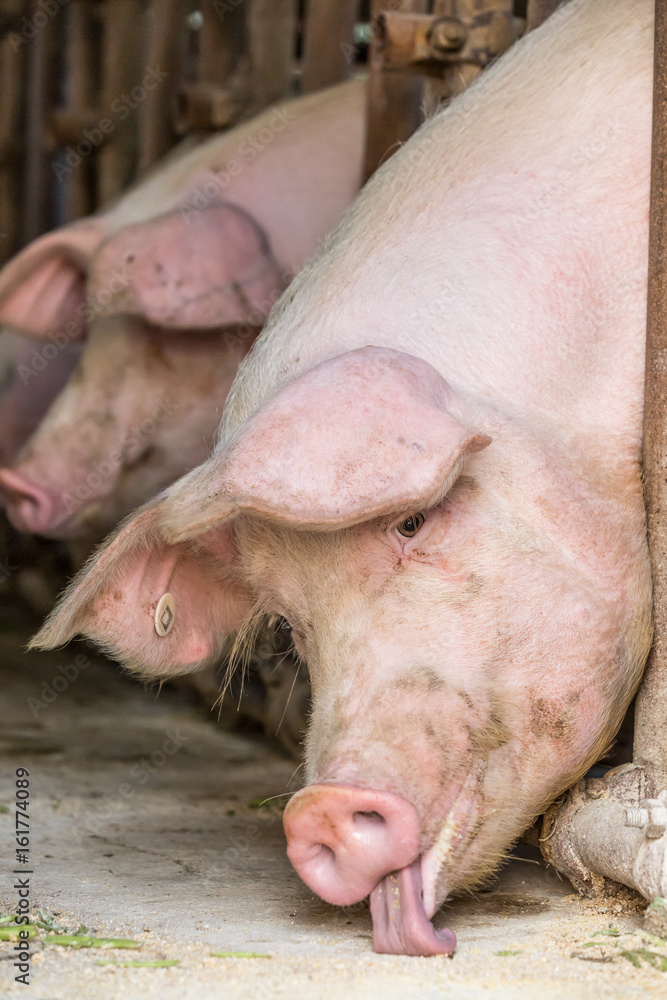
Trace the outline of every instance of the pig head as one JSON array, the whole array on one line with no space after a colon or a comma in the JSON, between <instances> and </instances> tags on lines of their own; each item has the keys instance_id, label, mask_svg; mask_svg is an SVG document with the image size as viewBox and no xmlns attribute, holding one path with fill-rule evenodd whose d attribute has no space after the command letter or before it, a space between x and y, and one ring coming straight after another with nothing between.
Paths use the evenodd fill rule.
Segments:
<instances>
[{"instance_id":1,"label":"pig head","mask_svg":"<svg viewBox=\"0 0 667 1000\"><path fill-rule=\"evenodd\" d=\"M40 357L32 339L5 329L0 331L0 465L6 466L13 462L22 448L38 427L53 401L66 384L78 362L80 354L80 344L74 343L57 353L48 367L48 371L35 387L30 383L35 373L31 366L36 362L46 368L46 361Z\"/></svg>"},{"instance_id":2,"label":"pig head","mask_svg":"<svg viewBox=\"0 0 667 1000\"><path fill-rule=\"evenodd\" d=\"M0 470L0 486L11 522L20 530L58 538L98 540L127 512L209 455L229 387L274 300L287 283L261 229L244 210L223 202L211 202L198 212L172 211L109 233L110 219L101 215L37 240L3 271L0 281L0 322L33 338L31 357L18 370L26 394L41 395L78 346L82 358L68 383L11 466Z\"/></svg>"},{"instance_id":3,"label":"pig head","mask_svg":"<svg viewBox=\"0 0 667 1000\"><path fill-rule=\"evenodd\" d=\"M534 817L598 757L619 723L637 683L650 639L646 554L625 530L627 510L613 500L619 483L582 471L582 455L542 428L524 429L454 386L422 358L387 348L367 347L333 356L286 383L243 423L218 453L133 517L79 576L34 641L38 648L52 648L81 632L144 677L184 672L215 659L230 631L247 631L266 613L283 616L312 677L313 710L307 744L307 786L295 795L284 812L289 856L307 885L332 904L352 904L370 894L376 951L425 955L454 950L454 935L429 921L448 893L480 884Z\"/></svg>"}]
</instances>

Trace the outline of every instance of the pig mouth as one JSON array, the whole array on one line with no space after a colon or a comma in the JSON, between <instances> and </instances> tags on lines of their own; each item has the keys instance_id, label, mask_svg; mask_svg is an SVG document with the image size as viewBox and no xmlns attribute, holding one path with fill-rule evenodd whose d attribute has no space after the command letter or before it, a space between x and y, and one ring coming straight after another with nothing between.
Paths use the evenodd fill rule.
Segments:
<instances>
[{"instance_id":1,"label":"pig mouth","mask_svg":"<svg viewBox=\"0 0 667 1000\"><path fill-rule=\"evenodd\" d=\"M450 929L435 929L426 914L422 890L421 858L419 857L409 865L384 877L370 894L370 904L373 926L373 944L376 953L416 956L452 955L456 948L456 936Z\"/></svg>"}]
</instances>

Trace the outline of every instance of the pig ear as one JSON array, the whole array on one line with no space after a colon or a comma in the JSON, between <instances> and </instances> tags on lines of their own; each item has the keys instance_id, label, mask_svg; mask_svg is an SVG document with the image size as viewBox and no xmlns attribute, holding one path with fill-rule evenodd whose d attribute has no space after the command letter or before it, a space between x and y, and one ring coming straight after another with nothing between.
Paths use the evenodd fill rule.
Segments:
<instances>
[{"instance_id":1,"label":"pig ear","mask_svg":"<svg viewBox=\"0 0 667 1000\"><path fill-rule=\"evenodd\" d=\"M155 503L133 516L79 573L30 645L34 648L47 649L62 645L79 633L89 637L113 657L145 677L176 674L198 669L219 657L227 635L238 628L251 608L251 601L242 586L233 579L234 550L230 532L223 527L207 540L208 544L166 544L159 527L160 503Z\"/></svg>"},{"instance_id":2,"label":"pig ear","mask_svg":"<svg viewBox=\"0 0 667 1000\"><path fill-rule=\"evenodd\" d=\"M163 507L162 526L169 540L189 538L246 510L298 527L311 528L342 527L385 514L410 513L435 504L448 492L461 470L464 457L489 445L491 438L469 428L450 411L455 395L433 366L413 356L382 348L368 347L325 361L285 386L246 423L227 452L218 453L172 487Z\"/></svg>"},{"instance_id":3,"label":"pig ear","mask_svg":"<svg viewBox=\"0 0 667 1000\"><path fill-rule=\"evenodd\" d=\"M103 223L101 218L91 218L48 234L34 241L7 264L0 273L0 323L32 337L41 338L63 331L70 324L74 325L66 331L70 340L85 336L84 314L86 301L85 286L89 259L102 237Z\"/></svg>"},{"instance_id":4,"label":"pig ear","mask_svg":"<svg viewBox=\"0 0 667 1000\"><path fill-rule=\"evenodd\" d=\"M204 329L246 323L260 326L286 284L263 231L246 212L230 204L215 202L202 209L177 209L162 216L125 227L106 241L95 258L90 277L89 296L105 315L124 313L140 316L151 324L174 329L197 328ZM113 268L120 274L120 289L104 302L96 292Z\"/></svg>"}]
</instances>

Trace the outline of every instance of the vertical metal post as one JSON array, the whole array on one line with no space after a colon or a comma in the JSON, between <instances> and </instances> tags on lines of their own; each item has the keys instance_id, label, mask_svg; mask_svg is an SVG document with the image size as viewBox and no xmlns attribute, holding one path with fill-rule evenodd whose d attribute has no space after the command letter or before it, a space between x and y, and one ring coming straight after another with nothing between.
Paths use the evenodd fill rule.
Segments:
<instances>
[{"instance_id":1,"label":"vertical metal post","mask_svg":"<svg viewBox=\"0 0 667 1000\"><path fill-rule=\"evenodd\" d=\"M654 593L654 614L655 636L645 675L637 699L635 721L635 762L646 764L654 786L651 795L667 784L667 1L656 0L651 191L644 426L644 489Z\"/></svg>"},{"instance_id":2,"label":"vertical metal post","mask_svg":"<svg viewBox=\"0 0 667 1000\"><path fill-rule=\"evenodd\" d=\"M376 30L370 45L367 116L367 126L364 179L370 177L386 158L410 137L423 120L421 105L424 86L422 77L415 74L383 70L379 51L380 41ZM388 7L411 13L428 13L428 0L396 0L390 5L387 0L372 0L371 13L374 25L379 14Z\"/></svg>"}]
</instances>

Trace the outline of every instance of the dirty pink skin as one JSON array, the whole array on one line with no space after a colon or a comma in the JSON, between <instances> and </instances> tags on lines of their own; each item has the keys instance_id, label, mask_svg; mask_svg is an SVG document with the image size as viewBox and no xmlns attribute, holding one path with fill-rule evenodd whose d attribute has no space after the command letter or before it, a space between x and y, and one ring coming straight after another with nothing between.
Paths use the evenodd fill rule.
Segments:
<instances>
[{"instance_id":1,"label":"dirty pink skin","mask_svg":"<svg viewBox=\"0 0 667 1000\"><path fill-rule=\"evenodd\" d=\"M228 633L264 612L284 616L312 676L313 710L306 748L306 786L291 799L284 816L290 858L307 885L332 904L351 904L370 894L376 951L426 955L452 952L455 937L430 923L442 900L485 879L532 820L599 757L612 738L639 681L651 638L651 589L640 476L652 82L652 3L648 0L573 0L494 65L470 90L432 120L378 172L322 250L278 305L231 390L215 455L137 513L78 578L35 641L48 648L83 632L146 677L186 671L215 657ZM164 593L172 594L173 628L162 638L154 628L155 610Z\"/></svg>"},{"instance_id":2,"label":"dirty pink skin","mask_svg":"<svg viewBox=\"0 0 667 1000\"><path fill-rule=\"evenodd\" d=\"M83 542L98 540L130 510L210 455L229 386L275 300L352 200L360 185L365 95L361 80L292 101L188 152L174 154L106 212L44 236L29 246L0 273L0 321L32 337L31 350L49 358L48 363L30 358L23 370L29 397L54 399L54 386L78 346L82 361L46 416L43 408L21 453L6 451L1 457L0 496L18 530ZM6 423L3 433L16 439L18 432Z\"/></svg>"},{"instance_id":3,"label":"dirty pink skin","mask_svg":"<svg viewBox=\"0 0 667 1000\"><path fill-rule=\"evenodd\" d=\"M30 339L3 329L0 333L0 463L6 465L12 463L22 447L35 431L54 399L61 391L74 370L79 359L80 350L75 344L58 353L37 387L31 385L30 367L35 361L35 343Z\"/></svg>"}]
</instances>

